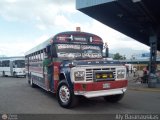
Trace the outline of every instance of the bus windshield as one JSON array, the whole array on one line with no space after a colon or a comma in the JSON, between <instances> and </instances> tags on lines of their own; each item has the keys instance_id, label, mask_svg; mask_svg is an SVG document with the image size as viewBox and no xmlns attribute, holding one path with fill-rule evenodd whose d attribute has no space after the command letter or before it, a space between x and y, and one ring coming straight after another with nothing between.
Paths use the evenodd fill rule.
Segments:
<instances>
[{"instance_id":1,"label":"bus windshield","mask_svg":"<svg viewBox=\"0 0 160 120\"><path fill-rule=\"evenodd\" d=\"M25 61L23 60L15 60L14 63L14 68L24 68L25 66Z\"/></svg>"},{"instance_id":2,"label":"bus windshield","mask_svg":"<svg viewBox=\"0 0 160 120\"><path fill-rule=\"evenodd\" d=\"M73 44L57 44L56 46L57 54L59 58L68 59L81 59L96 58L102 58L102 52L100 46L92 45L79 45L75 44L77 45Z\"/></svg>"}]
</instances>

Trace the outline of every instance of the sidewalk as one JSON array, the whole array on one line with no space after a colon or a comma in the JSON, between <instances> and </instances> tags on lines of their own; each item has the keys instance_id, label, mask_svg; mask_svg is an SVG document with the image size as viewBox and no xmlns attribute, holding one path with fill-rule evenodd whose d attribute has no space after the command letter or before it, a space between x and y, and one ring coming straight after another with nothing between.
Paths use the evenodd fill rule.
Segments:
<instances>
[{"instance_id":1,"label":"sidewalk","mask_svg":"<svg viewBox=\"0 0 160 120\"><path fill-rule=\"evenodd\" d=\"M151 92L160 92L160 88L148 88L148 83L142 83L137 81L137 82L134 80L133 73L131 75L131 72L127 78L128 80L128 89L131 90L141 91L145 91L148 92L146 91ZM143 74L143 72L142 71L138 71L139 76L141 77Z\"/></svg>"}]
</instances>

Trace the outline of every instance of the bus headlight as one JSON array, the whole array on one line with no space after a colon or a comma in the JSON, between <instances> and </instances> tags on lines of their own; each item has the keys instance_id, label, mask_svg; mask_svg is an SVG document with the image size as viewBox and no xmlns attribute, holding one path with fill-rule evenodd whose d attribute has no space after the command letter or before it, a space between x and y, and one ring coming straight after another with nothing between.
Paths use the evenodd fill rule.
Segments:
<instances>
[{"instance_id":1,"label":"bus headlight","mask_svg":"<svg viewBox=\"0 0 160 120\"><path fill-rule=\"evenodd\" d=\"M117 79L124 79L125 77L125 70L124 69L120 69L118 70L117 71Z\"/></svg>"},{"instance_id":2,"label":"bus headlight","mask_svg":"<svg viewBox=\"0 0 160 120\"><path fill-rule=\"evenodd\" d=\"M84 71L78 71L74 72L75 81L84 81L85 73Z\"/></svg>"}]
</instances>

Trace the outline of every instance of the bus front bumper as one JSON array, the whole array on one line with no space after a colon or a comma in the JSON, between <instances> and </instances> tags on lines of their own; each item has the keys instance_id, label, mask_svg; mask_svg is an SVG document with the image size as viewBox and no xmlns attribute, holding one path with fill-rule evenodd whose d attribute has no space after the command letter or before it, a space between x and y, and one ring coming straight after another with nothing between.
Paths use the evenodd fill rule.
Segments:
<instances>
[{"instance_id":1,"label":"bus front bumper","mask_svg":"<svg viewBox=\"0 0 160 120\"><path fill-rule=\"evenodd\" d=\"M85 98L90 98L104 96L114 95L118 94L122 94L128 89L125 87L121 88L111 89L105 90L91 91L74 91L74 94L77 95L81 95L87 97Z\"/></svg>"},{"instance_id":2,"label":"bus front bumper","mask_svg":"<svg viewBox=\"0 0 160 120\"><path fill-rule=\"evenodd\" d=\"M26 73L22 72L16 72L15 75L18 76L26 76Z\"/></svg>"}]
</instances>

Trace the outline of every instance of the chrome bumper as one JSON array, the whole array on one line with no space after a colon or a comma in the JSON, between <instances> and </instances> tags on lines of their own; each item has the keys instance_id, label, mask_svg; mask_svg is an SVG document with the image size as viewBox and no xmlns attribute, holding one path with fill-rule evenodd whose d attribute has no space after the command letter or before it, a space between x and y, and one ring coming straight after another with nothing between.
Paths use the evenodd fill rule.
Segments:
<instances>
[{"instance_id":1,"label":"chrome bumper","mask_svg":"<svg viewBox=\"0 0 160 120\"><path fill-rule=\"evenodd\" d=\"M25 73L18 73L17 71L16 75L19 76L25 76L27 74Z\"/></svg>"},{"instance_id":2,"label":"chrome bumper","mask_svg":"<svg viewBox=\"0 0 160 120\"><path fill-rule=\"evenodd\" d=\"M104 96L114 95L119 94L123 94L126 90L128 88L125 87L123 88L112 89L106 90L92 91L74 91L74 94L77 95L81 95L86 97L87 98L97 97Z\"/></svg>"}]
</instances>

